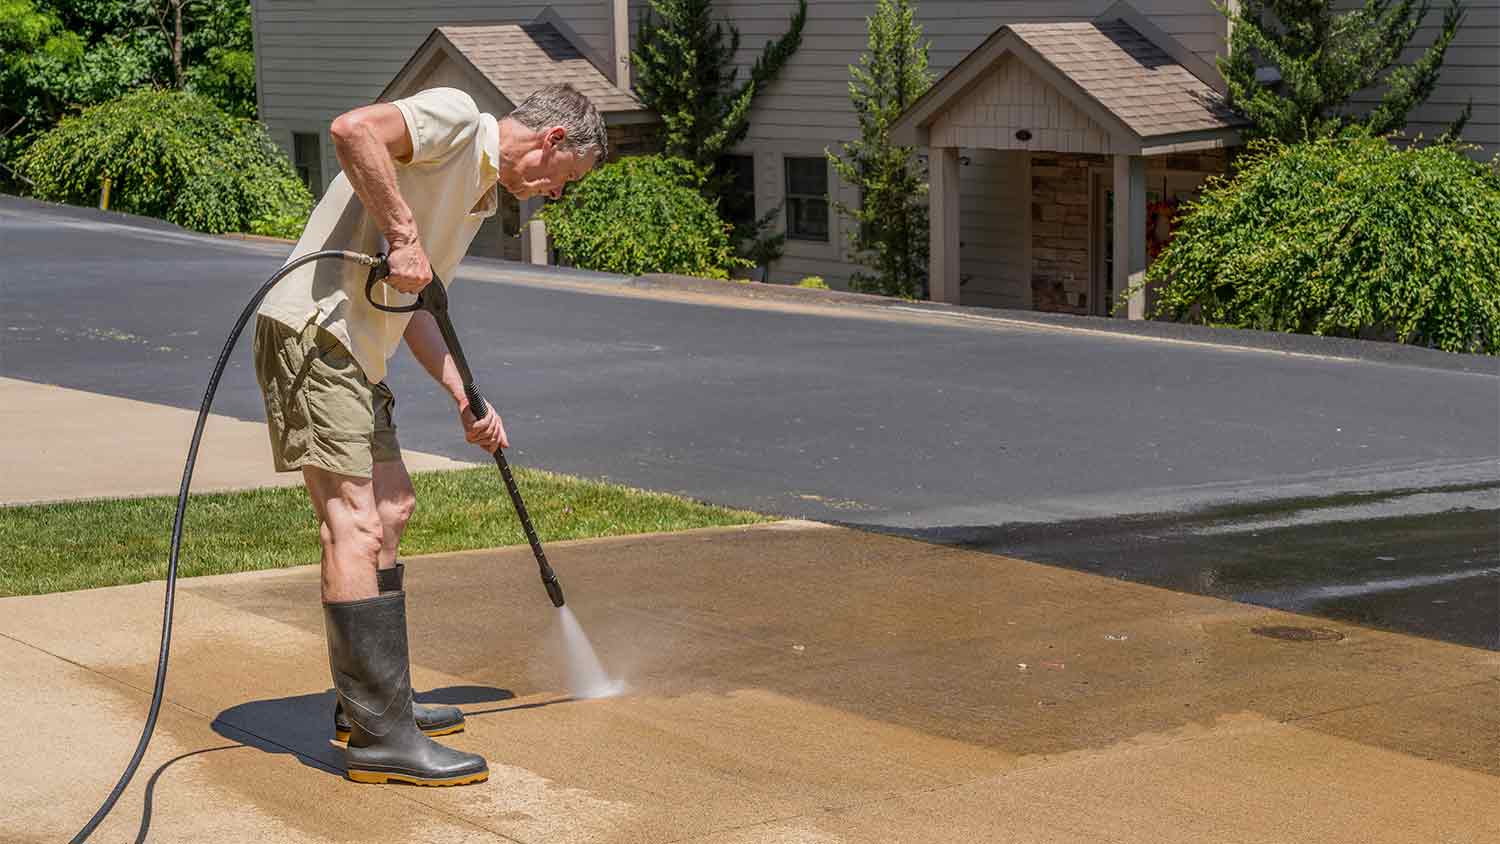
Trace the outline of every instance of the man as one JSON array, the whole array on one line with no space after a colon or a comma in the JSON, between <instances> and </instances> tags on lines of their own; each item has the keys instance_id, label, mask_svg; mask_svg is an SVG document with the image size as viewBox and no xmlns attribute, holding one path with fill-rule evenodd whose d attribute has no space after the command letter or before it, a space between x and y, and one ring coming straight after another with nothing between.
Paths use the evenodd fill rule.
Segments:
<instances>
[{"instance_id":1,"label":"man","mask_svg":"<svg viewBox=\"0 0 1500 844\"><path fill-rule=\"evenodd\" d=\"M490 452L509 445L500 416L491 409L477 422L432 315L382 313L369 305L363 288L368 269L347 261L326 260L296 269L272 289L259 310L254 352L278 471L301 471L320 525L322 589L330 662L337 694L335 733L346 740L348 778L366 783L396 780L427 785L460 785L488 778L485 759L448 748L428 738L463 729L463 714L456 708L415 705L410 686L402 570L396 546L415 507L414 492L396 440L393 395L384 382L387 361L403 339L414 356L453 398L466 440ZM591 102L569 85L554 85L535 92L501 120L479 112L469 95L452 88L431 89L398 101L361 107L337 117L329 130L342 170L312 214L292 257L323 249L350 249L370 255L388 248L389 288L414 295L437 275L447 284L482 222L498 209L498 185L521 199L560 195L566 183L580 178L606 155L605 126ZM394 306L413 298L376 288Z\"/></svg>"}]
</instances>

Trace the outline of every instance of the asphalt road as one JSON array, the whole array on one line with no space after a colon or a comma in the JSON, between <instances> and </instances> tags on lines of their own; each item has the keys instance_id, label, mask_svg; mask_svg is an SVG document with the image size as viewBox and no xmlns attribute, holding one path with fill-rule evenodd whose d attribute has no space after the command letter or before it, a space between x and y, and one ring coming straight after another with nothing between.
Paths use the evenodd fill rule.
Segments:
<instances>
[{"instance_id":1,"label":"asphalt road","mask_svg":"<svg viewBox=\"0 0 1500 844\"><path fill-rule=\"evenodd\" d=\"M456 321L476 375L504 417L520 463L770 512L908 533L1152 582L1403 629L1500 649L1500 377L1490 374L1224 348L910 314L895 318L852 305L797 312L752 304L505 282L506 265L477 261L453 289ZM182 407L197 407L214 357L247 297L280 264L287 248L107 222L85 212L63 212L0 199L0 374ZM404 350L391 368L401 440L406 447L473 459L447 402ZM245 340L221 386L215 411L246 419L264 418ZM1286 552L1274 567L1248 551L1249 534ZM1248 565L1265 576L1224 579L1222 569ZM1412 525L1435 525L1454 519L1414 546ZM1395 609L1345 611L1378 603L1395 599ZM1463 599L1430 597L1434 587Z\"/></svg>"}]
</instances>

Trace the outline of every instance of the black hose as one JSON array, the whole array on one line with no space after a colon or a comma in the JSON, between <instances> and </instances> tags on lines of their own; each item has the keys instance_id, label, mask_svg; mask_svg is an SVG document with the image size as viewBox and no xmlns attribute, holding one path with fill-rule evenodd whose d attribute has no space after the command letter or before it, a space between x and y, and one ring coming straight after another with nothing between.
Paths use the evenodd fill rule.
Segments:
<instances>
[{"instance_id":1,"label":"black hose","mask_svg":"<svg viewBox=\"0 0 1500 844\"><path fill-rule=\"evenodd\" d=\"M151 704L144 729L134 754L117 784L90 820L71 840L71 844L80 844L86 840L112 809L129 784L145 754L156 723L164 692L172 626L175 588L184 518L191 479L200 442L215 393L232 351L244 327L270 289L291 271L303 265L323 259L337 258L371 266L377 259L356 252L341 250L323 250L300 256L290 261L273 275L257 292L239 316L216 362L201 404L191 441L177 501L172 533L163 615L161 646Z\"/></svg>"}]
</instances>

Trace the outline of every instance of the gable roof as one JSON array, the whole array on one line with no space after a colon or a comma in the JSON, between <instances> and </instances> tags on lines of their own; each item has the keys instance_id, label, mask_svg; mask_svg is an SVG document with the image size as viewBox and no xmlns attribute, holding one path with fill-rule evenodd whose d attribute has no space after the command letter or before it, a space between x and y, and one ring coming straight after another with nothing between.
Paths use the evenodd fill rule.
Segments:
<instances>
[{"instance_id":1,"label":"gable roof","mask_svg":"<svg viewBox=\"0 0 1500 844\"><path fill-rule=\"evenodd\" d=\"M911 106L891 128L894 141L906 145L926 143L926 127L976 85L1004 56L1014 56L1105 128L1127 148L1146 154L1175 140L1187 138L1236 142L1239 128L1248 124L1228 107L1211 66L1120 3L1094 21L1011 24L998 29Z\"/></svg>"},{"instance_id":2,"label":"gable roof","mask_svg":"<svg viewBox=\"0 0 1500 844\"><path fill-rule=\"evenodd\" d=\"M1019 24L1011 27L1021 41L1129 127L1139 138L1146 139L1185 132L1239 127L1246 124L1229 109L1221 94L1124 20L1101 22Z\"/></svg>"},{"instance_id":3,"label":"gable roof","mask_svg":"<svg viewBox=\"0 0 1500 844\"><path fill-rule=\"evenodd\" d=\"M424 65L433 52L440 51L463 63L492 84L501 95L514 106L539 89L549 84L568 82L589 98L601 114L606 116L636 113L649 114L649 109L630 92L615 86L593 62L562 32L550 22L540 21L524 24L499 24L437 27L387 86L381 97L385 98L412 69Z\"/></svg>"}]
</instances>

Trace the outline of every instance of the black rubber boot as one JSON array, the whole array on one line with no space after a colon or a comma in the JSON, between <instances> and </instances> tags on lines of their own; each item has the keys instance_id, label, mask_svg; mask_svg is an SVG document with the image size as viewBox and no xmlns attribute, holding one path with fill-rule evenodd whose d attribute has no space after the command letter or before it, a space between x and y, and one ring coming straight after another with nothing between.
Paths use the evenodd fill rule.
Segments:
<instances>
[{"instance_id":1,"label":"black rubber boot","mask_svg":"<svg viewBox=\"0 0 1500 844\"><path fill-rule=\"evenodd\" d=\"M489 772L483 757L450 749L431 740L418 729L413 715L406 631L405 592L397 592L352 602L324 603L325 621L334 686L351 726L346 752L347 777L356 782L379 783L395 780L419 785L440 786L469 784L486 780Z\"/></svg>"},{"instance_id":2,"label":"black rubber boot","mask_svg":"<svg viewBox=\"0 0 1500 844\"><path fill-rule=\"evenodd\" d=\"M458 707L443 705L428 705L414 702L413 710L417 726L428 736L435 737L456 733L465 729L464 713ZM381 595L403 591L404 565L398 562L392 569L377 569L377 584ZM350 733L350 724L343 711L342 704L336 699L334 717L335 739L347 743Z\"/></svg>"}]
</instances>

